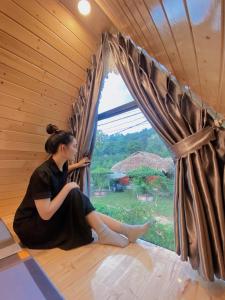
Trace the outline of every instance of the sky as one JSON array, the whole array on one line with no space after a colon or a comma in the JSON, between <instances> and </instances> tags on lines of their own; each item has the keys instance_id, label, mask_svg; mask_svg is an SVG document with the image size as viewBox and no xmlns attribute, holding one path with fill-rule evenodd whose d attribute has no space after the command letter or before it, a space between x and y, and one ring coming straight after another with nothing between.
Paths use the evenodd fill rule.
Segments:
<instances>
[{"instance_id":1,"label":"sky","mask_svg":"<svg viewBox=\"0 0 225 300\"><path fill-rule=\"evenodd\" d=\"M117 133L126 134L140 131L146 128L151 128L151 126L139 108L135 109L108 119L102 120L98 122L98 130L102 130L104 134L108 134L109 135ZM110 72L104 80L103 87L100 96L100 100L98 112L99 114L103 112L107 111L121 105L134 101L125 84L123 80L120 75L113 72Z\"/></svg>"}]
</instances>

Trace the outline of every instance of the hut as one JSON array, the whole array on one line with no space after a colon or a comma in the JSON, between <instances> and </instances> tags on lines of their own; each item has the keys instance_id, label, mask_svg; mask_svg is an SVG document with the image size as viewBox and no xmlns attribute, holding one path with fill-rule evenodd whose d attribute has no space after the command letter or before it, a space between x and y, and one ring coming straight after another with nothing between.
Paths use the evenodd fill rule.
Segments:
<instances>
[{"instance_id":1,"label":"hut","mask_svg":"<svg viewBox=\"0 0 225 300\"><path fill-rule=\"evenodd\" d=\"M155 153L151 153L143 151L137 151L123 160L119 162L112 166L111 171L116 172L120 172L125 173L132 170L136 169L140 167L148 167L162 172L166 174L168 174L173 167L173 160L171 157L163 158Z\"/></svg>"}]
</instances>

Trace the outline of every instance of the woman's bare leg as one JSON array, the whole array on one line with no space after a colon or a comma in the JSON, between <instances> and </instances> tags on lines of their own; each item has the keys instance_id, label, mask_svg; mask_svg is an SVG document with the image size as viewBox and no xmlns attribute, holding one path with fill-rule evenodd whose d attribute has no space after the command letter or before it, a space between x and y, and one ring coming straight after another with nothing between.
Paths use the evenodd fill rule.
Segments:
<instances>
[{"instance_id":1,"label":"woman's bare leg","mask_svg":"<svg viewBox=\"0 0 225 300\"><path fill-rule=\"evenodd\" d=\"M97 212L97 213L102 221L110 227L110 229L111 229L116 232L120 233L121 229L121 226L123 223L111 217L100 212Z\"/></svg>"},{"instance_id":2,"label":"woman's bare leg","mask_svg":"<svg viewBox=\"0 0 225 300\"><path fill-rule=\"evenodd\" d=\"M135 242L137 239L138 238L147 232L150 226L151 222L147 222L143 224L139 225L132 225L124 223L121 222L111 217L99 212L97 212L97 213L103 222L109 226L112 230L118 233L121 233L128 237L129 241L131 242Z\"/></svg>"},{"instance_id":3,"label":"woman's bare leg","mask_svg":"<svg viewBox=\"0 0 225 300\"><path fill-rule=\"evenodd\" d=\"M90 212L90 213L86 215L86 219L89 225L98 233L99 229L101 229L104 222L98 215L96 212L97 211L94 211Z\"/></svg>"},{"instance_id":4,"label":"woman's bare leg","mask_svg":"<svg viewBox=\"0 0 225 300\"><path fill-rule=\"evenodd\" d=\"M88 223L96 232L98 236L99 242L102 244L108 244L123 247L127 246L129 244L129 240L124 236L120 235L119 233L115 232L109 228L107 224L106 225L102 219L101 219L96 211L92 211L86 215L86 219Z\"/></svg>"}]
</instances>

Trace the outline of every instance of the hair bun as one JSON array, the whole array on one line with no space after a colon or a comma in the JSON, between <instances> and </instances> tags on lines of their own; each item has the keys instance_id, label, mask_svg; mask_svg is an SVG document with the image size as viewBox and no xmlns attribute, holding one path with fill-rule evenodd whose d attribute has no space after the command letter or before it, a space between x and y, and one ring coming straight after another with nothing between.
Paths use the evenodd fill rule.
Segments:
<instances>
[{"instance_id":1,"label":"hair bun","mask_svg":"<svg viewBox=\"0 0 225 300\"><path fill-rule=\"evenodd\" d=\"M52 124L48 124L46 128L46 130L48 134L52 134L57 132L59 130L57 126Z\"/></svg>"}]
</instances>

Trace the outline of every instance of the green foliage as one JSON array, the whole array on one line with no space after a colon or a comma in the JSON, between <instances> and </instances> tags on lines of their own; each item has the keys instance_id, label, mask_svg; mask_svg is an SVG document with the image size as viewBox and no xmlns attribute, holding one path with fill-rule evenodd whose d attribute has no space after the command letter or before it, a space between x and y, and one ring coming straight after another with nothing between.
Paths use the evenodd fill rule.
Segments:
<instances>
[{"instance_id":1,"label":"green foliage","mask_svg":"<svg viewBox=\"0 0 225 300\"><path fill-rule=\"evenodd\" d=\"M109 183L108 174L111 172L107 169L102 167L96 167L91 173L91 179L93 183L95 188L99 190L101 190L108 187L108 181Z\"/></svg>"},{"instance_id":2,"label":"green foliage","mask_svg":"<svg viewBox=\"0 0 225 300\"><path fill-rule=\"evenodd\" d=\"M151 187L151 185L146 183L145 181L140 178L137 178L133 179L134 190L135 190L137 194L150 194L152 190Z\"/></svg>"},{"instance_id":3,"label":"green foliage","mask_svg":"<svg viewBox=\"0 0 225 300\"><path fill-rule=\"evenodd\" d=\"M147 194L147 193L152 194L154 190L155 189L159 190L162 192L169 192L169 193L173 192L173 180L168 178L160 171L152 168L146 167L139 167L139 168L132 170L128 172L128 175L131 179L135 190L139 195L140 193ZM148 176L157 176L159 177L154 180L149 182L145 181Z\"/></svg>"},{"instance_id":4,"label":"green foliage","mask_svg":"<svg viewBox=\"0 0 225 300\"><path fill-rule=\"evenodd\" d=\"M160 137L155 131L154 128L152 134L148 137L147 141L147 145L145 149L145 151L152 153L154 153L161 156L162 157L167 157L171 156L171 153L167 147L164 142Z\"/></svg>"},{"instance_id":5,"label":"green foliage","mask_svg":"<svg viewBox=\"0 0 225 300\"><path fill-rule=\"evenodd\" d=\"M128 173L136 187L154 194L157 198L157 201L148 202L144 202L137 200L136 191L127 190L122 193L116 193L110 192L106 195L102 197L94 197L92 201L97 210L110 216L122 222L133 224L141 224L149 220L157 219L157 221L151 228L142 238L148 241L169 249L174 250L173 213L173 192L174 184L173 179L168 178L161 172L150 168L142 167ZM170 157L171 154L164 143L152 127L151 129L145 129L140 132L125 134L104 135L102 131L97 130L96 141L91 166L91 174L94 187L101 189L107 186L109 182L108 175L112 166L137 151L145 151L156 154L162 157ZM158 179L148 183L145 180L147 176L159 176ZM160 222L160 218L168 220L168 224ZM157 187L158 191L153 190Z\"/></svg>"},{"instance_id":6,"label":"green foliage","mask_svg":"<svg viewBox=\"0 0 225 300\"><path fill-rule=\"evenodd\" d=\"M149 129L144 129L140 132L130 133L125 135L121 134L105 135L101 130L97 130L95 146L92 158L91 168L94 169L98 166L105 167L109 169L116 163L126 158L130 155L137 151L145 151L149 152L154 153L162 157L170 157L171 153L170 152L162 140L152 127Z\"/></svg>"},{"instance_id":7,"label":"green foliage","mask_svg":"<svg viewBox=\"0 0 225 300\"><path fill-rule=\"evenodd\" d=\"M158 222L156 222L156 223L152 225L151 230L144 235L144 239L158 245L168 249L173 250L175 249L175 245L174 236L173 225L165 225L161 224Z\"/></svg>"},{"instance_id":8,"label":"green foliage","mask_svg":"<svg viewBox=\"0 0 225 300\"><path fill-rule=\"evenodd\" d=\"M153 202L142 202L137 200L134 191L126 191L121 194L117 194L110 192L105 196L100 198L98 197L93 197L91 201L96 208L96 210L112 217L122 222L130 224L142 224L148 221L154 220L156 217L160 217L164 218L168 220L168 224L163 224L158 221L152 225L149 231L144 235L140 238L153 243L160 246L167 248L171 250L175 250L174 239L173 216L173 201L172 197L159 197L157 203Z\"/></svg>"},{"instance_id":9,"label":"green foliage","mask_svg":"<svg viewBox=\"0 0 225 300\"><path fill-rule=\"evenodd\" d=\"M148 167L141 166L141 167L135 169L130 171L128 171L127 175L131 177L138 178L146 178L148 176L152 176L156 175L163 176L163 173L160 171L156 169Z\"/></svg>"},{"instance_id":10,"label":"green foliage","mask_svg":"<svg viewBox=\"0 0 225 300\"><path fill-rule=\"evenodd\" d=\"M156 184L159 191L167 194L171 196L173 195L174 191L174 179L172 178L168 178L165 176L161 176L163 177L159 177L155 182L152 183L155 184Z\"/></svg>"}]
</instances>

